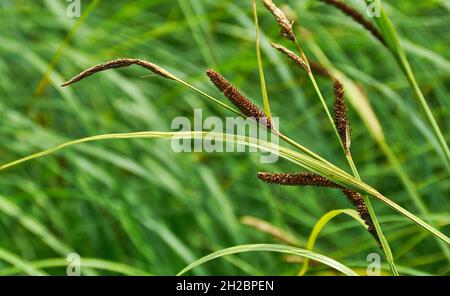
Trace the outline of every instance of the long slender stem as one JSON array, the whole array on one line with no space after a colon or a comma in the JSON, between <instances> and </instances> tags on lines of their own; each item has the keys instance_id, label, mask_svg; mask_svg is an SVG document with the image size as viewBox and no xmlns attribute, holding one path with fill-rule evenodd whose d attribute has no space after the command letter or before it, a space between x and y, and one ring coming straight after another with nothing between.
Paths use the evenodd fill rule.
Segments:
<instances>
[{"instance_id":1,"label":"long slender stem","mask_svg":"<svg viewBox=\"0 0 450 296\"><path fill-rule=\"evenodd\" d=\"M421 90L417 82L411 69L408 64L406 72L407 72L407 77L411 84L428 119L434 131L443 150L446 157L448 163L450 163L450 150L440 128Z\"/></svg>"},{"instance_id":2,"label":"long slender stem","mask_svg":"<svg viewBox=\"0 0 450 296\"><path fill-rule=\"evenodd\" d=\"M313 73L312 72L310 66L310 64L299 43L297 39L295 38L294 42L296 45L300 53L302 58L305 62L308 68L307 72L308 76L312 83L316 93L318 96L324 109L333 129L338 140L345 153L346 150L344 144L342 141L336 126L335 126L331 113L321 92Z\"/></svg>"},{"instance_id":3,"label":"long slender stem","mask_svg":"<svg viewBox=\"0 0 450 296\"><path fill-rule=\"evenodd\" d=\"M282 139L287 143L298 149L303 152L312 157L326 164L331 165L333 165L332 164L322 157L316 154L310 150L303 146L298 143L285 135L281 133L278 133L278 136Z\"/></svg>"},{"instance_id":4,"label":"long slender stem","mask_svg":"<svg viewBox=\"0 0 450 296\"><path fill-rule=\"evenodd\" d=\"M176 81L189 88L193 90L206 98L223 107L231 111L237 115L244 117L245 117L245 115L224 103L215 98L208 94L204 92L190 84L178 78L176 78Z\"/></svg>"},{"instance_id":5,"label":"long slender stem","mask_svg":"<svg viewBox=\"0 0 450 296\"><path fill-rule=\"evenodd\" d=\"M269 101L267 90L264 73L262 62L261 52L260 47L260 37L259 24L256 5L256 0L253 0L253 9L254 19L256 30L256 49L258 65L262 95L263 101L264 111L266 116L269 120L272 118Z\"/></svg>"}]
</instances>

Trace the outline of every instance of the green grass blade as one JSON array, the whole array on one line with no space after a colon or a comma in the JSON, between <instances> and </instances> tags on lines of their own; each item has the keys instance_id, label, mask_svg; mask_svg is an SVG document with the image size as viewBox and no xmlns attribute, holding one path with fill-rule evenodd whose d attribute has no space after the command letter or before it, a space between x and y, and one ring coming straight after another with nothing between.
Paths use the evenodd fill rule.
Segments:
<instances>
[{"instance_id":1,"label":"green grass blade","mask_svg":"<svg viewBox=\"0 0 450 296\"><path fill-rule=\"evenodd\" d=\"M90 268L98 270L102 270L130 276L146 276L153 275L145 271L122 263L116 262L95 258L81 258L81 272L83 272L83 268ZM60 258L52 258L50 259L45 259L37 261L33 261L28 263L29 266L35 269L43 269L61 267L66 267L68 263L66 259ZM15 267L0 269L0 276L8 276L18 274L24 270L17 267Z\"/></svg>"},{"instance_id":2,"label":"green grass blade","mask_svg":"<svg viewBox=\"0 0 450 296\"><path fill-rule=\"evenodd\" d=\"M351 217L361 224L365 228L367 229L367 226L364 221L360 218L358 213L352 209L340 209L338 210L334 210L330 211L322 216L317 222L312 230L307 242L306 249L312 251L318 236L327 223L335 217L341 214L345 214ZM301 276L305 275L308 269L309 263L309 258L305 258L302 268L298 275Z\"/></svg>"},{"instance_id":3,"label":"green grass blade","mask_svg":"<svg viewBox=\"0 0 450 296\"><path fill-rule=\"evenodd\" d=\"M34 267L30 264L9 251L4 249L0 247L0 260L2 260L11 264L16 268L21 271L22 271L26 274L36 276L48 275L45 272L41 271Z\"/></svg>"},{"instance_id":4,"label":"green grass blade","mask_svg":"<svg viewBox=\"0 0 450 296\"><path fill-rule=\"evenodd\" d=\"M450 238L415 215L411 213L397 204L391 200L383 196L383 195L379 193L374 195L376 198L396 211L409 219L415 223L431 233L436 237L440 239L449 245L450 245Z\"/></svg>"},{"instance_id":5,"label":"green grass blade","mask_svg":"<svg viewBox=\"0 0 450 296\"><path fill-rule=\"evenodd\" d=\"M313 260L322 263L339 271L346 275L351 276L357 276L357 274L352 270L338 261L317 253L303 249L290 246L273 244L253 244L249 245L242 245L224 249L213 253L199 259L195 261L181 271L176 275L181 276L194 268L214 259L233 254L249 252L262 251L283 253L286 254L295 255Z\"/></svg>"},{"instance_id":6,"label":"green grass blade","mask_svg":"<svg viewBox=\"0 0 450 296\"><path fill-rule=\"evenodd\" d=\"M403 48L400 43L400 40L395 30L393 25L381 4L381 0L375 0L376 2L377 9L380 13L380 17L375 17L375 20L382 34L386 40L389 48L401 67L417 98L428 120L432 127L445 156L446 156L447 163L450 163L450 150L443 134L421 90L417 82L413 71L410 65ZM372 1L365 0L368 5L372 3Z\"/></svg>"},{"instance_id":7,"label":"green grass blade","mask_svg":"<svg viewBox=\"0 0 450 296\"><path fill-rule=\"evenodd\" d=\"M46 244L52 249L59 254L65 256L71 252L71 249L57 238L42 224L38 221L31 217L25 214L17 205L10 201L4 196L0 195L0 211L11 217L15 219L25 228L38 237Z\"/></svg>"},{"instance_id":8,"label":"green grass blade","mask_svg":"<svg viewBox=\"0 0 450 296\"><path fill-rule=\"evenodd\" d=\"M193 36L203 56L204 60L207 65L211 67L215 67L215 63L213 55L200 25L199 26L199 21L198 17L193 10L191 1L182 0L178 0L179 5L185 17L186 21L190 28Z\"/></svg>"}]
</instances>

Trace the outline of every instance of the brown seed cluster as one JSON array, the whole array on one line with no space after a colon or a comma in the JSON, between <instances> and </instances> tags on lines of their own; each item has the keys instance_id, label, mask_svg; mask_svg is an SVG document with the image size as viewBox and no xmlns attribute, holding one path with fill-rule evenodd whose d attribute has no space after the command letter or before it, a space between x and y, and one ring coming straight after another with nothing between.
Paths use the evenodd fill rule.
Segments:
<instances>
[{"instance_id":1,"label":"brown seed cluster","mask_svg":"<svg viewBox=\"0 0 450 296\"><path fill-rule=\"evenodd\" d=\"M300 172L302 173L274 173L260 172L258 174L258 178L270 184L275 184L293 186L312 186L334 188L340 189L349 201L356 209L362 219L368 227L368 231L374 236L380 246L381 244L373 222L370 216L366 205L360 193L354 191L343 187L321 176L314 173Z\"/></svg>"},{"instance_id":2,"label":"brown seed cluster","mask_svg":"<svg viewBox=\"0 0 450 296\"><path fill-rule=\"evenodd\" d=\"M356 209L359 215L368 227L368 232L375 238L377 242L381 249L381 242L376 232L375 226L371 218L366 205L360 193L350 190L346 188L341 188L341 191L345 194L347 198L352 204Z\"/></svg>"},{"instance_id":3,"label":"brown seed cluster","mask_svg":"<svg viewBox=\"0 0 450 296\"><path fill-rule=\"evenodd\" d=\"M218 89L228 98L231 103L235 106L246 116L254 119L259 123L265 125L268 129L272 128L272 124L270 120L266 117L263 111L256 105L247 98L241 93L228 81L220 74L212 69L208 69L206 73L209 78Z\"/></svg>"},{"instance_id":4,"label":"brown seed cluster","mask_svg":"<svg viewBox=\"0 0 450 296\"><path fill-rule=\"evenodd\" d=\"M127 67L135 64L143 67L153 72L158 75L172 80L176 80L176 77L164 69L159 66L149 62L143 60L127 58L118 59L94 66L82 72L68 81L62 84L63 87L77 82L85 78L98 72L104 71L110 69L116 68Z\"/></svg>"},{"instance_id":5,"label":"brown seed cluster","mask_svg":"<svg viewBox=\"0 0 450 296\"><path fill-rule=\"evenodd\" d=\"M345 148L346 153L350 153L350 147L351 143L350 134L350 127L347 108L346 106L345 99L344 87L341 81L336 78L333 82L333 86L335 98L334 109L334 117L335 125L337 129Z\"/></svg>"},{"instance_id":6,"label":"brown seed cluster","mask_svg":"<svg viewBox=\"0 0 450 296\"><path fill-rule=\"evenodd\" d=\"M377 28L370 22L365 19L363 15L353 8L344 3L339 0L319 0L321 1L331 5L335 7L341 11L345 14L352 18L361 25L367 30L377 39L384 45L386 46L386 42L384 38Z\"/></svg>"},{"instance_id":7,"label":"brown seed cluster","mask_svg":"<svg viewBox=\"0 0 450 296\"><path fill-rule=\"evenodd\" d=\"M300 173L274 173L260 172L258 174L258 178L270 184L275 184L295 186L312 186L327 187L336 188L338 185L323 177L319 175L312 173L308 173L304 172Z\"/></svg>"},{"instance_id":8,"label":"brown seed cluster","mask_svg":"<svg viewBox=\"0 0 450 296\"><path fill-rule=\"evenodd\" d=\"M275 43L271 43L272 47L276 49L284 54L298 65L302 67L308 72L310 72L310 68L306 61L292 51L286 48L281 45Z\"/></svg>"},{"instance_id":9,"label":"brown seed cluster","mask_svg":"<svg viewBox=\"0 0 450 296\"><path fill-rule=\"evenodd\" d=\"M264 5L266 8L268 10L274 15L278 24L280 25L281 29L281 35L286 38L292 41L296 40L295 39L292 27L292 23L287 17L284 12L275 5L272 0L262 0Z\"/></svg>"}]
</instances>

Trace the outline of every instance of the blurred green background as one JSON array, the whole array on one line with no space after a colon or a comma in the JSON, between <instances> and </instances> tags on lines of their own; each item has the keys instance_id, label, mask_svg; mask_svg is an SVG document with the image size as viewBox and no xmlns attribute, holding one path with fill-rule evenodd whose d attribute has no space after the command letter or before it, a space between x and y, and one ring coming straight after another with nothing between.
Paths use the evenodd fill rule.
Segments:
<instances>
[{"instance_id":1,"label":"blurred green background","mask_svg":"<svg viewBox=\"0 0 450 296\"><path fill-rule=\"evenodd\" d=\"M274 238L241 223L241 216L254 216L293 234L303 248L315 222L328 211L351 206L338 192L322 189L269 186L257 180L257 171L294 172L300 169L284 160L264 166L256 153L194 153L178 154L171 151L169 140L101 140L73 147L1 172L0 181L0 274L27 273L10 267L35 268L50 274L66 274L65 257L74 251L97 268L82 268L82 274L141 274L172 275L201 256L231 246L253 243L279 243ZM210 84L204 72L209 66L218 70L258 104L262 104L255 49L255 31L250 0L177 0L81 1L81 18L66 17L67 1L47 0L36 1L0 0L0 162L5 163L69 140L98 134L140 131L170 131L171 120L178 115L192 118L194 108L203 108L203 116L233 116L230 112L206 102L185 87L152 75L140 68L114 70L95 75L63 90L59 84L86 68L119 57L141 58L157 63L201 89L226 101ZM345 73L363 88L381 125L389 147L416 191L430 210L430 215L418 215L440 226L448 236L450 183L448 171L430 139L431 131L402 72L389 52L357 24L340 12L317 1L279 0L278 4L288 5L297 29L307 31L336 67ZM347 171L348 165L307 76L270 47L269 41L283 42L272 17L258 2L264 66L273 115L280 117L280 127L288 135ZM398 31L419 83L447 139L450 132L450 102L449 1L382 1ZM373 202L402 274L450 274L450 264L435 239L382 204ZM420 214L385 153L371 136L357 112L350 106L353 156L364 181L415 214ZM364 273L367 254L379 251L368 233L347 216L340 216L329 222L314 249ZM301 265L280 254L258 252L224 257L196 268L191 274L228 275L295 275ZM330 106L333 96L329 80L318 78ZM308 274L335 274L323 265L314 265ZM344 1L364 12L364 1ZM317 60L306 42L304 48L311 60Z\"/></svg>"}]
</instances>

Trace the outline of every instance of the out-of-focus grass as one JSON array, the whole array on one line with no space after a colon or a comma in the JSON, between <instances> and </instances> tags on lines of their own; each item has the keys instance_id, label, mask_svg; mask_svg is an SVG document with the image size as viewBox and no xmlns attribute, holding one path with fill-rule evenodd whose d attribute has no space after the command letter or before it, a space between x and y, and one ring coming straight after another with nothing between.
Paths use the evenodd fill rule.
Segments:
<instances>
[{"instance_id":1,"label":"out-of-focus grass","mask_svg":"<svg viewBox=\"0 0 450 296\"><path fill-rule=\"evenodd\" d=\"M196 259L215 251L239 244L276 243L271 237L239 223L239 217L249 215L263 219L292 234L305 245L310 231L321 216L330 210L350 206L339 194L322 189L272 187L257 181L257 170L288 171L296 168L284 161L271 165L261 165L256 154L203 153L177 154L172 152L168 142L141 139L85 144L2 172L0 180L0 244L1 250L0 273L14 265L31 273L65 274L65 266L54 257L65 258L67 252L76 252L88 260L86 266L100 274L125 273L175 274ZM204 116L232 116L182 87L154 76L139 77L148 73L138 69L105 72L66 89L59 88L58 84L84 68L118 57L143 58L159 64L210 93L216 93L204 76L205 68L215 66L262 107L256 55L251 1L184 0L180 1L101 1L86 18L60 53L58 61L48 73L48 86L35 92L65 39L78 20L65 17L65 1L5 1L0 2L0 74L0 138L0 162L4 163L71 139L106 133L151 130L169 130L172 119L178 115L192 118L193 108L202 108ZM363 87L380 122L388 144L432 213L429 217L448 235L450 182L446 167L433 148L432 133L412 95L407 82L390 54L367 33L345 16L315 1L279 1L290 5L299 25L309 31L335 66ZM343 168L348 167L305 74L289 64L270 47L268 40L279 41L278 30L271 17L261 9L260 18L262 55L273 117L280 116L282 129L289 135ZM449 88L448 11L440 0L419 3L382 1L399 33L419 83L447 140L450 114ZM375 207L401 272L447 274L450 264L434 240L377 202ZM351 110L353 157L365 181L413 212L418 212L393 168L356 113ZM356 222L342 216L330 221L314 249L348 266L362 267L368 253L377 251L377 247ZM300 265L286 263L279 254L251 253L216 260L193 270L194 274L297 274ZM331 105L332 93L327 80L318 81ZM321 272L325 266L317 265L308 269L313 274ZM363 1L349 1L362 9ZM83 1L82 13L88 8L88 2ZM314 56L306 45L305 53Z\"/></svg>"}]
</instances>

